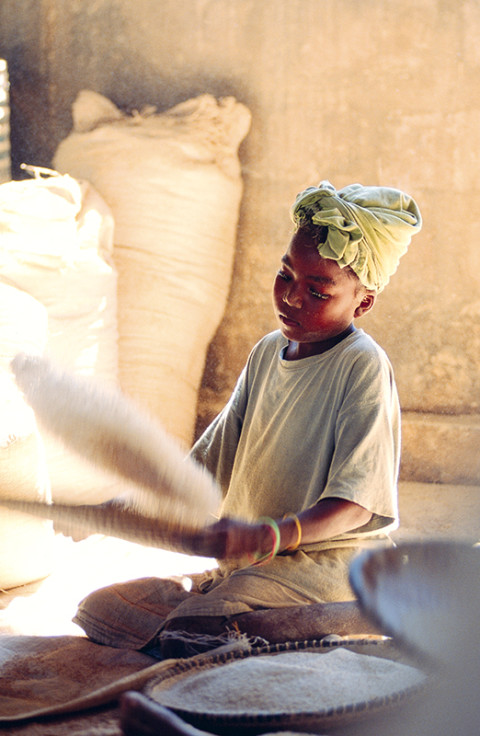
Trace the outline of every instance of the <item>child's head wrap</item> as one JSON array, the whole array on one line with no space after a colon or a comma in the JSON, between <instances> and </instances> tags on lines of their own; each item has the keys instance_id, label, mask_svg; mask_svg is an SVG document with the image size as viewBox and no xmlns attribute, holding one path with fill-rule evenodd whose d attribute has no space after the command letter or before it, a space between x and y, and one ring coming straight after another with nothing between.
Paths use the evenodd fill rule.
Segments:
<instances>
[{"instance_id":1,"label":"child's head wrap","mask_svg":"<svg viewBox=\"0 0 480 736\"><path fill-rule=\"evenodd\" d=\"M297 227L319 226L327 228L326 241L318 244L318 251L322 257L335 260L341 267L350 266L365 287L378 292L382 291L397 268L400 258L406 251L413 235L420 231L422 224L421 215L415 201L408 195L397 189L353 184L338 191L326 180L317 187L310 187L298 194L291 211L292 218Z\"/></svg>"}]
</instances>

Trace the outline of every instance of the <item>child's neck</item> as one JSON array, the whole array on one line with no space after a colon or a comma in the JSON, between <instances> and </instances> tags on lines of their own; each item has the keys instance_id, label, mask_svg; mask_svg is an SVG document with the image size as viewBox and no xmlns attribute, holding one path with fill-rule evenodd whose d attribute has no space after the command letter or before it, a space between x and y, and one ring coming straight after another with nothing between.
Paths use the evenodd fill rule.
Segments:
<instances>
[{"instance_id":1,"label":"child's neck","mask_svg":"<svg viewBox=\"0 0 480 736\"><path fill-rule=\"evenodd\" d=\"M284 359L289 360L296 360L321 354L329 350L347 337L355 331L354 325L350 324L346 329L337 335L320 342L306 343L300 343L289 341L288 345L284 353Z\"/></svg>"}]
</instances>

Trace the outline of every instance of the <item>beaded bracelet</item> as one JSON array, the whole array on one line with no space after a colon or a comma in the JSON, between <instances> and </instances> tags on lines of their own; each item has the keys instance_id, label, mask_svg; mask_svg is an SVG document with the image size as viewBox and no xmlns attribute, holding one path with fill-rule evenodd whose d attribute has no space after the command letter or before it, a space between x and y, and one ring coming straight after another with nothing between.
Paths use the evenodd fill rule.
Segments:
<instances>
[{"instance_id":1,"label":"beaded bracelet","mask_svg":"<svg viewBox=\"0 0 480 736\"><path fill-rule=\"evenodd\" d=\"M302 529L301 524L296 514L292 513L288 513L283 516L283 519L292 518L296 524L297 532L297 538L296 543L292 545L287 547L286 550L291 551L296 550L299 546L301 542L302 534Z\"/></svg>"},{"instance_id":2,"label":"beaded bracelet","mask_svg":"<svg viewBox=\"0 0 480 736\"><path fill-rule=\"evenodd\" d=\"M259 521L268 526L272 537L272 551L266 555L267 556L250 558L251 564L257 566L266 564L272 560L276 555L280 546L280 532L278 524L271 517L261 517Z\"/></svg>"}]
</instances>

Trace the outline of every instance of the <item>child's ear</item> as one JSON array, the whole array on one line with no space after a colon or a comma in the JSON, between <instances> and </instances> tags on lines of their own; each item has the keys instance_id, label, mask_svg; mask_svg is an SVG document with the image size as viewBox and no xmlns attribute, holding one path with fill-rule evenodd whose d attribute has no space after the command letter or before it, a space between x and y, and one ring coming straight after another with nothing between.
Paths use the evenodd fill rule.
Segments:
<instances>
[{"instance_id":1,"label":"child's ear","mask_svg":"<svg viewBox=\"0 0 480 736\"><path fill-rule=\"evenodd\" d=\"M360 303L356 309L354 313L355 318L362 316L372 308L376 300L377 292L369 291L363 295Z\"/></svg>"}]
</instances>

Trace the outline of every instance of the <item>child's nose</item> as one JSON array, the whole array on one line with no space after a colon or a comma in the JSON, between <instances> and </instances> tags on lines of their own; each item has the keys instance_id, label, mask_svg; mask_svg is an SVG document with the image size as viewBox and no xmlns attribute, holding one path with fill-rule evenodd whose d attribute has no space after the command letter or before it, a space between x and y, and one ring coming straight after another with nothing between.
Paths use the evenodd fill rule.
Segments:
<instances>
[{"instance_id":1,"label":"child's nose","mask_svg":"<svg viewBox=\"0 0 480 736\"><path fill-rule=\"evenodd\" d=\"M300 308L302 305L302 298L300 293L298 289L295 285L290 285L286 291L283 297L284 302L290 306L296 308Z\"/></svg>"}]
</instances>

